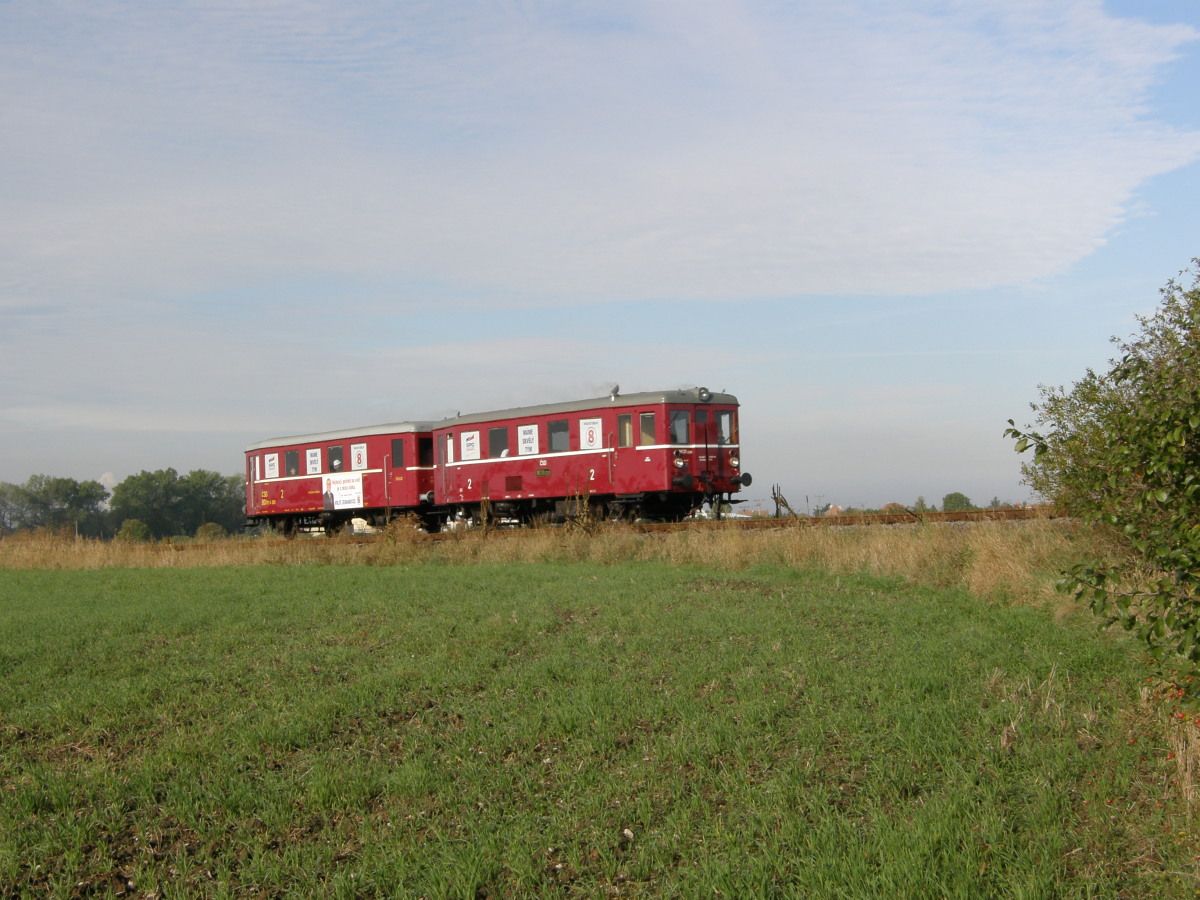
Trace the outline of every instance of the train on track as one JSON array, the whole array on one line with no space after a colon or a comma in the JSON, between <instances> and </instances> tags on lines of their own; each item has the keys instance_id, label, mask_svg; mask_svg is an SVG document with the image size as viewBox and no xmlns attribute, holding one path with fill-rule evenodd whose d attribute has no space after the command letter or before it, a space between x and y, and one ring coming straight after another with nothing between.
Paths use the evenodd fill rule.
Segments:
<instances>
[{"instance_id":1,"label":"train on track","mask_svg":"<svg viewBox=\"0 0 1200 900\"><path fill-rule=\"evenodd\" d=\"M377 527L399 517L413 518L430 532L485 521L519 524L562 521L584 515L597 518L666 521L680 520L708 505L717 511L753 479L741 467L737 397L700 388L621 395L615 388L607 397L464 415L435 422L406 422L270 439L248 447L245 454L247 527L268 527L286 535L319 529L331 534L347 528L355 518Z\"/></svg>"}]
</instances>

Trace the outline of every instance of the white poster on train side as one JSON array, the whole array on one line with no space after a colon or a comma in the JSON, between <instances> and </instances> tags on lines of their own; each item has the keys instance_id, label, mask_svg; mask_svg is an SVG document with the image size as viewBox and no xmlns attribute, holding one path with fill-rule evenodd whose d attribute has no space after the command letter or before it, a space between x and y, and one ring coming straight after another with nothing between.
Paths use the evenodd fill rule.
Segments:
<instances>
[{"instance_id":1,"label":"white poster on train side","mask_svg":"<svg viewBox=\"0 0 1200 900\"><path fill-rule=\"evenodd\" d=\"M265 477L268 479L279 478L279 459L278 454L266 454L264 458L265 470Z\"/></svg>"},{"instance_id":2,"label":"white poster on train side","mask_svg":"<svg viewBox=\"0 0 1200 900\"><path fill-rule=\"evenodd\" d=\"M364 470L367 468L367 443L356 443L351 445L350 449L351 457L351 469L355 471Z\"/></svg>"},{"instance_id":3,"label":"white poster on train side","mask_svg":"<svg viewBox=\"0 0 1200 900\"><path fill-rule=\"evenodd\" d=\"M538 430L538 426L534 424L522 425L518 427L518 455L523 456L536 455L539 453Z\"/></svg>"},{"instance_id":4,"label":"white poster on train side","mask_svg":"<svg viewBox=\"0 0 1200 900\"><path fill-rule=\"evenodd\" d=\"M349 474L327 475L323 480L323 508L329 510L354 509L363 507L363 485L361 472Z\"/></svg>"},{"instance_id":5,"label":"white poster on train side","mask_svg":"<svg viewBox=\"0 0 1200 900\"><path fill-rule=\"evenodd\" d=\"M467 431L461 433L461 459L465 461L470 460L476 460L480 459L480 448L479 431Z\"/></svg>"},{"instance_id":6,"label":"white poster on train side","mask_svg":"<svg viewBox=\"0 0 1200 900\"><path fill-rule=\"evenodd\" d=\"M602 420L598 418L584 419L580 421L580 450L598 450L603 448L602 431Z\"/></svg>"},{"instance_id":7,"label":"white poster on train side","mask_svg":"<svg viewBox=\"0 0 1200 900\"><path fill-rule=\"evenodd\" d=\"M306 475L313 475L320 474L321 470L321 452L319 448L309 448L306 452Z\"/></svg>"}]
</instances>

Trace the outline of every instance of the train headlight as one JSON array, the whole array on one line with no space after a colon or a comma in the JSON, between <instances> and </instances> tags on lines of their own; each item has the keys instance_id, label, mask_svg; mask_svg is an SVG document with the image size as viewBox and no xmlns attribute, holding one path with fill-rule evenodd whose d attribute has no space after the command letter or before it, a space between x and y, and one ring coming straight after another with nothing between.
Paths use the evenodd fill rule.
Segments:
<instances>
[{"instance_id":1,"label":"train headlight","mask_svg":"<svg viewBox=\"0 0 1200 900\"><path fill-rule=\"evenodd\" d=\"M684 468L686 464L684 459L680 456L676 456L673 460L674 466L678 469Z\"/></svg>"},{"instance_id":2,"label":"train headlight","mask_svg":"<svg viewBox=\"0 0 1200 900\"><path fill-rule=\"evenodd\" d=\"M740 466L740 461L739 457L735 456L731 456L729 462L730 466L736 469Z\"/></svg>"}]
</instances>

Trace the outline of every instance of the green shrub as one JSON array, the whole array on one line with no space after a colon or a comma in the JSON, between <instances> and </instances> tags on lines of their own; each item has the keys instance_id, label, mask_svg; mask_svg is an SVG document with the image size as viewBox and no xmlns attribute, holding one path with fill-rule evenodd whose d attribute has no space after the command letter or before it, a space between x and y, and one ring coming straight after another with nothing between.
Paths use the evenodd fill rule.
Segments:
<instances>
[{"instance_id":1,"label":"green shrub","mask_svg":"<svg viewBox=\"0 0 1200 900\"><path fill-rule=\"evenodd\" d=\"M117 540L128 542L145 542L151 539L151 530L145 522L136 518L127 518L122 523L116 535Z\"/></svg>"},{"instance_id":2,"label":"green shrub","mask_svg":"<svg viewBox=\"0 0 1200 900\"><path fill-rule=\"evenodd\" d=\"M224 527L217 523L211 522L204 522L196 529L195 536L198 540L217 540L227 536L227 532Z\"/></svg>"},{"instance_id":3,"label":"green shrub","mask_svg":"<svg viewBox=\"0 0 1200 900\"><path fill-rule=\"evenodd\" d=\"M1034 460L1023 467L1028 483L1069 512L1110 531L1119 549L1116 559L1094 559L1072 568L1062 584L1106 619L1138 634L1156 660L1179 661L1193 669L1200 660L1200 259L1194 260L1190 288L1172 279L1162 291L1162 304L1152 316L1140 317L1141 333L1118 345L1121 354L1104 374L1090 371L1069 390L1043 387L1041 402L1034 405L1040 431L1020 431L1010 419L1006 434L1016 440L1016 451L1035 450Z\"/></svg>"}]
</instances>

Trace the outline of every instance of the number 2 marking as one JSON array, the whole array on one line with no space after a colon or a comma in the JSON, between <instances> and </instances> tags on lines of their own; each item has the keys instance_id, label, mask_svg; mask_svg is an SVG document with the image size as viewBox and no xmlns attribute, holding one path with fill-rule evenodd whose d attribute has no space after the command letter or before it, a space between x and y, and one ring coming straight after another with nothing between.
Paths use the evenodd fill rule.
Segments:
<instances>
[{"instance_id":1,"label":"number 2 marking","mask_svg":"<svg viewBox=\"0 0 1200 900\"><path fill-rule=\"evenodd\" d=\"M472 488L473 483L473 479L469 478L468 477L467 484L467 490L471 490Z\"/></svg>"},{"instance_id":2,"label":"number 2 marking","mask_svg":"<svg viewBox=\"0 0 1200 900\"><path fill-rule=\"evenodd\" d=\"M589 472L589 481L595 481L595 469L590 467Z\"/></svg>"}]
</instances>

